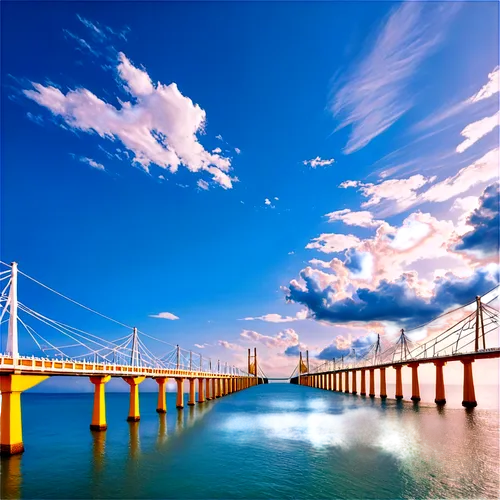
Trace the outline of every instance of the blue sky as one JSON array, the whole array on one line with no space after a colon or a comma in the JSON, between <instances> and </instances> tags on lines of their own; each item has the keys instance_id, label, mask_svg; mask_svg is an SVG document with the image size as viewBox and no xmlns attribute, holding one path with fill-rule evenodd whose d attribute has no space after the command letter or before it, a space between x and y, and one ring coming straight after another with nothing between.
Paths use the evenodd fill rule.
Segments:
<instances>
[{"instance_id":1,"label":"blue sky","mask_svg":"<svg viewBox=\"0 0 500 500\"><path fill-rule=\"evenodd\" d=\"M107 315L183 347L197 350L244 366L245 348L257 345L267 374L291 373L297 359L284 353L307 347L316 355L340 353L377 331L390 338L402 326L416 324L493 287L497 279L497 220L482 193L489 185L494 196L498 172L498 5L494 3L278 2L165 3L61 2L49 9L42 3L31 3L28 16L23 3L2 3L2 260L19 262L20 269L59 291ZM57 319L110 338L124 334L91 315L60 303L46 292L21 281L20 301ZM476 230L489 238L486 245L477 244ZM177 321L152 317L164 312L177 316Z\"/></svg>"}]
</instances>

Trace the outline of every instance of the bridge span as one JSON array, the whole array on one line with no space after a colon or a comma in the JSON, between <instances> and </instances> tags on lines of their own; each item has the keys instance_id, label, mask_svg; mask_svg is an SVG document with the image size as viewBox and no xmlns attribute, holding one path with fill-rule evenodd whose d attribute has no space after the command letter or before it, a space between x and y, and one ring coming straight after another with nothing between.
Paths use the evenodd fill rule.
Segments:
<instances>
[{"instance_id":1,"label":"bridge span","mask_svg":"<svg viewBox=\"0 0 500 500\"><path fill-rule=\"evenodd\" d=\"M121 378L130 388L130 402L127 421L140 421L139 402L139 385L148 378L154 379L158 385L157 413L166 413L166 386L169 378L177 383L176 407L181 410L184 406L184 382L188 381L189 387L187 405L201 404L267 382L265 375L258 366L256 348L253 355L248 349L248 366L243 369L206 358L154 337L103 315L59 293L18 270L16 262L9 266L3 263L8 269L0 272L0 282L7 282L0 296L0 326L8 321L7 351L0 354L0 391L1 395L0 434L0 455L11 455L23 452L21 398L23 392L54 376L70 376L87 377L94 386L94 399L90 430L103 431L107 430L106 415L105 384L113 378ZM116 340L108 340L53 319L34 310L18 300L18 278L20 274L66 300L127 329L128 334ZM18 325L23 327L27 337L23 339L23 345L28 346L26 340L31 339L36 347L31 355L20 355ZM45 338L45 329L56 332L71 344L62 346ZM145 344L146 340L169 346L170 350L162 355L157 355ZM29 324L28 320L37 322L37 329Z\"/></svg>"},{"instance_id":2,"label":"bridge span","mask_svg":"<svg viewBox=\"0 0 500 500\"><path fill-rule=\"evenodd\" d=\"M432 324L450 324L448 328L433 335L423 343L413 342L408 333L402 330L395 342L383 349L379 334L373 344L360 353L353 349L345 356L322 363L313 369L309 368L309 357L307 351L305 363L300 352L299 362L290 379L291 383L327 390L356 395L358 391L358 374L360 379L359 386L359 395L367 396L367 371L369 375L369 397L375 398L375 371L379 372L379 397L383 399L387 398L386 369L391 368L395 369L396 380L395 399L403 400L402 368L406 366L411 369L412 392L411 400L415 402L421 401L418 368L422 364L433 364L435 368L435 404L446 405L446 396L443 367L449 362L460 362L463 366L463 407L470 408L477 406L475 393L472 364L476 361L500 357L499 336L499 311L490 305L498 299L498 286L487 294L488 302L484 303L479 296L469 303L442 315L426 324L412 329L418 334L424 329L432 329ZM458 316L460 320L453 320Z\"/></svg>"}]
</instances>

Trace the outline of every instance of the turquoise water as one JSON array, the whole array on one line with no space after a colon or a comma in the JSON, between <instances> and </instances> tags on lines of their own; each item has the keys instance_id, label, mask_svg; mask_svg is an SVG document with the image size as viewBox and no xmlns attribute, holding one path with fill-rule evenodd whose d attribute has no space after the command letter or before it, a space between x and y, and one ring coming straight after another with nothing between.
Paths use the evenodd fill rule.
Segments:
<instances>
[{"instance_id":1,"label":"turquoise water","mask_svg":"<svg viewBox=\"0 0 500 500\"><path fill-rule=\"evenodd\" d=\"M191 499L326 498L458 498L497 498L499 483L498 412L489 410L439 409L433 405L387 402L286 384L268 384L179 411L175 409L175 393L167 396L168 412L166 416L156 414L156 393L141 393L141 422L127 424L128 394L107 393L108 432L94 433L89 430L92 407L92 394L23 394L23 409L25 454L1 460L2 498L82 498L187 498Z\"/></svg>"}]
</instances>

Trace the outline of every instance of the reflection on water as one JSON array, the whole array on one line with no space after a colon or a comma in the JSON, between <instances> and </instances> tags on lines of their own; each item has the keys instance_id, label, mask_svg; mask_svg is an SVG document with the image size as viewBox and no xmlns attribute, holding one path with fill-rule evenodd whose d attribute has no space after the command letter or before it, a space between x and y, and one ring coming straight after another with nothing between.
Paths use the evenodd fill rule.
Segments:
<instances>
[{"instance_id":1,"label":"reflection on water","mask_svg":"<svg viewBox=\"0 0 500 500\"><path fill-rule=\"evenodd\" d=\"M160 415L155 412L155 394L141 394L141 422L124 422L128 404L128 394L108 394L108 431L88 433L92 400L91 395L27 395L25 401L25 455L2 460L2 498L338 498L496 498L498 489L498 412L476 409L468 410L389 400L384 401L281 384L274 384L255 388L213 401ZM58 422L44 422L43 428L34 416L49 410L60 417Z\"/></svg>"},{"instance_id":2,"label":"reflection on water","mask_svg":"<svg viewBox=\"0 0 500 500\"><path fill-rule=\"evenodd\" d=\"M0 478L0 498L5 499L16 499L20 498L21 492L21 484L22 480L21 471L21 455L1 459Z\"/></svg>"}]
</instances>

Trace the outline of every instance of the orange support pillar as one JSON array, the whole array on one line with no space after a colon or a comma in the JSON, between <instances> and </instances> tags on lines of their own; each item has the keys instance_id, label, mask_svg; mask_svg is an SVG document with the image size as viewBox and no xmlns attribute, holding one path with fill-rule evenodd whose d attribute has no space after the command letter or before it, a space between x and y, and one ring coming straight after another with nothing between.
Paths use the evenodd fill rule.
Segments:
<instances>
[{"instance_id":1,"label":"orange support pillar","mask_svg":"<svg viewBox=\"0 0 500 500\"><path fill-rule=\"evenodd\" d=\"M402 365L394 365L393 367L396 371L396 391L395 396L397 400L399 400L403 399L402 375L401 371L402 369Z\"/></svg>"},{"instance_id":2,"label":"orange support pillar","mask_svg":"<svg viewBox=\"0 0 500 500\"><path fill-rule=\"evenodd\" d=\"M165 377L154 378L158 384L158 399L156 412L160 413L166 413L167 409L166 404L166 386L167 378Z\"/></svg>"},{"instance_id":3,"label":"orange support pillar","mask_svg":"<svg viewBox=\"0 0 500 500\"><path fill-rule=\"evenodd\" d=\"M220 388L221 390L220 383L220 379L216 378L217 379L214 379L215 394L215 398L219 398L221 397L221 393Z\"/></svg>"},{"instance_id":4,"label":"orange support pillar","mask_svg":"<svg viewBox=\"0 0 500 500\"><path fill-rule=\"evenodd\" d=\"M203 403L205 402L204 385L204 380L203 378L199 378L198 381L198 403Z\"/></svg>"},{"instance_id":5,"label":"orange support pillar","mask_svg":"<svg viewBox=\"0 0 500 500\"><path fill-rule=\"evenodd\" d=\"M475 396L475 392L473 379L472 364L475 359L469 358L460 361L463 363L464 369L463 397L462 406L468 408L472 408L477 406L477 402Z\"/></svg>"},{"instance_id":6,"label":"orange support pillar","mask_svg":"<svg viewBox=\"0 0 500 500\"><path fill-rule=\"evenodd\" d=\"M345 388L344 392L347 393L349 393L349 373L347 370L343 373L345 373L345 381L344 379L345 384Z\"/></svg>"},{"instance_id":7,"label":"orange support pillar","mask_svg":"<svg viewBox=\"0 0 500 500\"><path fill-rule=\"evenodd\" d=\"M342 376L342 372L339 372L338 391L341 392L343 391Z\"/></svg>"},{"instance_id":8,"label":"orange support pillar","mask_svg":"<svg viewBox=\"0 0 500 500\"><path fill-rule=\"evenodd\" d=\"M357 371L353 369L352 374L352 389L351 393L354 395L358 394L357 393L357 374L356 376Z\"/></svg>"},{"instance_id":9,"label":"orange support pillar","mask_svg":"<svg viewBox=\"0 0 500 500\"><path fill-rule=\"evenodd\" d=\"M211 388L211 379L206 379L206 400L210 400L212 399Z\"/></svg>"},{"instance_id":10,"label":"orange support pillar","mask_svg":"<svg viewBox=\"0 0 500 500\"><path fill-rule=\"evenodd\" d=\"M188 405L190 406L194 406L195 404L195 380L194 378L190 378L189 381L189 396Z\"/></svg>"},{"instance_id":11,"label":"orange support pillar","mask_svg":"<svg viewBox=\"0 0 500 500\"><path fill-rule=\"evenodd\" d=\"M369 397L374 398L375 396L375 379L374 370L375 369L371 368L369 370L370 375L369 378Z\"/></svg>"},{"instance_id":12,"label":"orange support pillar","mask_svg":"<svg viewBox=\"0 0 500 500\"><path fill-rule=\"evenodd\" d=\"M332 377L332 390L335 391L337 390L337 373L335 372L333 372Z\"/></svg>"},{"instance_id":13,"label":"orange support pillar","mask_svg":"<svg viewBox=\"0 0 500 500\"><path fill-rule=\"evenodd\" d=\"M387 398L386 381L386 368L381 366L380 371L380 397L383 399Z\"/></svg>"},{"instance_id":14,"label":"orange support pillar","mask_svg":"<svg viewBox=\"0 0 500 500\"><path fill-rule=\"evenodd\" d=\"M333 391L334 389L334 375L335 374L331 373L329 375L329 390Z\"/></svg>"},{"instance_id":15,"label":"orange support pillar","mask_svg":"<svg viewBox=\"0 0 500 500\"><path fill-rule=\"evenodd\" d=\"M412 369L412 393L411 400L415 402L421 401L420 400L419 382L418 375L418 368L419 364L417 363L412 363L407 365Z\"/></svg>"},{"instance_id":16,"label":"orange support pillar","mask_svg":"<svg viewBox=\"0 0 500 500\"><path fill-rule=\"evenodd\" d=\"M360 395L362 396L366 396L366 371L365 369L361 369L361 380Z\"/></svg>"},{"instance_id":17,"label":"orange support pillar","mask_svg":"<svg viewBox=\"0 0 500 500\"><path fill-rule=\"evenodd\" d=\"M184 397L183 386L184 378L176 378L177 386L177 393L176 408L181 409L184 407Z\"/></svg>"},{"instance_id":18,"label":"orange support pillar","mask_svg":"<svg viewBox=\"0 0 500 500\"><path fill-rule=\"evenodd\" d=\"M105 403L105 384L112 378L109 376L102 377L90 377L90 381L95 387L92 420L90 425L90 429L96 431L103 431L107 429Z\"/></svg>"},{"instance_id":19,"label":"orange support pillar","mask_svg":"<svg viewBox=\"0 0 500 500\"><path fill-rule=\"evenodd\" d=\"M436 367L436 391L435 404L442 405L446 404L445 388L444 383L443 370L443 366L447 363L443 361L435 361L434 364Z\"/></svg>"},{"instance_id":20,"label":"orange support pillar","mask_svg":"<svg viewBox=\"0 0 500 500\"><path fill-rule=\"evenodd\" d=\"M130 422L135 422L140 420L139 402L139 396L138 385L144 381L146 377L124 377L125 382L130 386L130 397L129 414L126 420Z\"/></svg>"}]
</instances>

